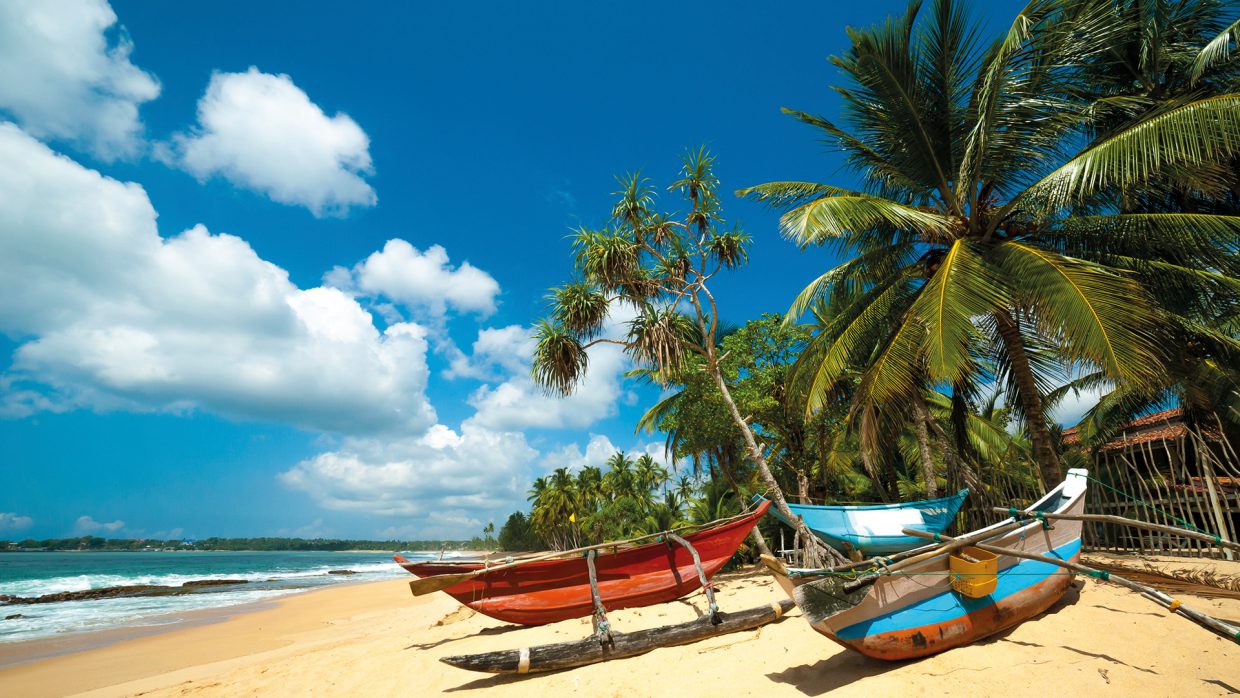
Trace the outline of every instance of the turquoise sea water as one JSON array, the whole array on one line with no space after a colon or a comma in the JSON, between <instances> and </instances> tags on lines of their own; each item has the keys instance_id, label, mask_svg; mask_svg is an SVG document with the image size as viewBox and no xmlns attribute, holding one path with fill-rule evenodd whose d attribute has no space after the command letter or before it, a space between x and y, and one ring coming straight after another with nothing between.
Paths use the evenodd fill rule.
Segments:
<instances>
[{"instance_id":1,"label":"turquoise sea water","mask_svg":"<svg viewBox=\"0 0 1240 698\"><path fill-rule=\"evenodd\" d=\"M146 596L36 604L0 604L0 643L58 636L62 634L138 625L159 625L181 621L186 612L267 600L303 590L335 584L409 577L408 573L393 562L390 553L258 552L118 552L76 553L36 552L0 554L0 595L30 597L61 592L131 585L181 586L186 581L210 579L247 580L244 584L204 588L198 593L175 596ZM433 559L438 553L403 553L411 559ZM353 575L328 574L333 570L353 570ZM22 618L4 619L18 613Z\"/></svg>"}]
</instances>

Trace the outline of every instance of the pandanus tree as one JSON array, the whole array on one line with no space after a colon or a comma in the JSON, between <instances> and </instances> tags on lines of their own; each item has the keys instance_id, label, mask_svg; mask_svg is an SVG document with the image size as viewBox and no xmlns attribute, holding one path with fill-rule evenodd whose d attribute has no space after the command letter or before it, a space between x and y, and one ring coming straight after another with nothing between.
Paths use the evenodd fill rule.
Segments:
<instances>
[{"instance_id":1,"label":"pandanus tree","mask_svg":"<svg viewBox=\"0 0 1240 698\"><path fill-rule=\"evenodd\" d=\"M794 519L753 429L737 407L720 367L721 357L714 340L720 327L719 307L708 285L721 273L739 268L747 259L748 235L738 229L724 229L713 157L703 149L685 156L680 178L668 188L682 195L688 210L678 218L655 210L655 193L639 174L624 179L608 226L600 230L580 229L573 234L576 278L551 291L550 317L538 324L532 370L534 379L552 393L570 394L588 369L590 347L605 343L617 345L639 366L652 369L663 383L684 370L690 356L697 356L702 370L714 382L751 460L757 466L772 501L788 518ZM816 565L844 559L819 542L803 524L799 526L807 563ZM607 333L609 315L621 307L632 316L624 333Z\"/></svg>"},{"instance_id":2,"label":"pandanus tree","mask_svg":"<svg viewBox=\"0 0 1240 698\"><path fill-rule=\"evenodd\" d=\"M811 410L825 403L851 371L861 371L851 406L868 443L891 420L913 421L925 385L940 386L952 396L967 396L998 376L1028 432L1043 481L1061 479L1059 458L1045 411L1044 395L1069 371L1092 370L1119 384L1152 385L1165 376L1166 350L1175 341L1160 300L1129 270L1137 263L1217 270L1235 252L1240 220L1227 214L1128 213L1123 203L1130 191L1158 189L1173 172L1209 173L1232 161L1240 149L1240 95L1222 94L1176 102L1105 132L1094 131L1094 102L1082 97L1078 80L1084 66L1116 60L1108 49L1134 28L1110 0L1033 0L1004 36L985 48L966 12L953 0L936 0L924 17L915 1L905 15L869 29L849 31L851 49L831 61L844 72L846 84L835 88L842 101L842 125L805 112L789 112L843 150L849 166L865 185L859 190L806 182L772 182L740 191L782 210L784 233L802 246L833 245L850 258L813 281L793 303L793 317L823 297L841 310L813 348L817 363L806 401Z\"/></svg>"}]
</instances>

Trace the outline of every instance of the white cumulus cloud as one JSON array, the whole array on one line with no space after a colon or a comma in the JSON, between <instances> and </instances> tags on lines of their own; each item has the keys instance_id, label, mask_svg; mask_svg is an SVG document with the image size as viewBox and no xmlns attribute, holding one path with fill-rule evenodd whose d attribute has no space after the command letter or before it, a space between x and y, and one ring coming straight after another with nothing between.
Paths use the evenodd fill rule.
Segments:
<instances>
[{"instance_id":1,"label":"white cumulus cloud","mask_svg":"<svg viewBox=\"0 0 1240 698\"><path fill-rule=\"evenodd\" d=\"M317 216L343 215L352 207L370 207L377 202L376 193L362 176L373 174L368 135L346 114L338 113L330 117L285 75L271 75L252 67L245 73L214 73L198 106L198 123L160 148L160 157L204 181L219 176L237 186L259 192L280 203L304 206Z\"/></svg>"},{"instance_id":2,"label":"white cumulus cloud","mask_svg":"<svg viewBox=\"0 0 1240 698\"><path fill-rule=\"evenodd\" d=\"M429 537L463 534L461 521L479 522L489 515L506 514L522 503L529 483L530 465L538 455L519 433L496 432L465 425L459 433L443 425L436 425L420 436L402 439L351 438L344 441L340 448L306 459L279 476L287 486L306 492L324 508L418 519L426 529L418 535ZM447 512L455 512L455 525L443 520ZM407 529L398 537L410 537Z\"/></svg>"},{"instance_id":3,"label":"white cumulus cloud","mask_svg":"<svg viewBox=\"0 0 1240 698\"><path fill-rule=\"evenodd\" d=\"M480 328L470 356L458 351L451 359L450 367L444 374L447 378L470 377L484 380L497 379L526 372L536 344L531 328L518 325L510 325L499 328Z\"/></svg>"},{"instance_id":4,"label":"white cumulus cloud","mask_svg":"<svg viewBox=\"0 0 1240 698\"><path fill-rule=\"evenodd\" d=\"M125 522L119 519L111 522L101 522L95 521L90 515L82 515L77 518L74 527L74 532L80 535L91 534L100 532L113 533L125 527Z\"/></svg>"},{"instance_id":5,"label":"white cumulus cloud","mask_svg":"<svg viewBox=\"0 0 1240 698\"><path fill-rule=\"evenodd\" d=\"M129 61L133 45L121 28L113 29L118 18L105 0L10 0L0 3L0 106L37 137L63 140L80 145L104 160L134 156L141 150L143 126L138 114L140 104L154 99L161 93L158 80Z\"/></svg>"},{"instance_id":6,"label":"white cumulus cloud","mask_svg":"<svg viewBox=\"0 0 1240 698\"><path fill-rule=\"evenodd\" d=\"M9 512L0 512L0 532L10 531L15 532L24 530L33 526L33 520L31 517Z\"/></svg>"},{"instance_id":7,"label":"white cumulus cloud","mask_svg":"<svg viewBox=\"0 0 1240 698\"><path fill-rule=\"evenodd\" d=\"M196 227L168 239L158 234L155 211L141 186L109 179L53 152L9 123L0 128L0 223L0 330L19 341L9 372L0 383L0 410L14 416L42 409L75 408L161 410L205 409L226 415L283 422L319 430L359 433L389 430L422 431L436 421L425 392L427 378L425 330L413 323L395 323L381 332L355 300L334 288L301 289L291 283L285 270L259 257L243 239Z\"/></svg>"},{"instance_id":8,"label":"white cumulus cloud","mask_svg":"<svg viewBox=\"0 0 1240 698\"><path fill-rule=\"evenodd\" d=\"M632 365L617 345L603 344L589 348L589 364L587 373L570 396L547 395L529 376L530 353L520 354L521 368L499 385L482 385L468 399L477 412L468 422L496 430L584 428L617 413L620 404L630 404L636 397L623 385L623 374Z\"/></svg>"},{"instance_id":9,"label":"white cumulus cloud","mask_svg":"<svg viewBox=\"0 0 1240 698\"><path fill-rule=\"evenodd\" d=\"M498 282L488 273L466 262L453 266L445 249L439 245L431 245L424 253L402 239L393 239L386 242L383 249L374 253L351 269L337 267L326 275L325 282L352 292L374 297L381 297L441 321L449 309L461 312L471 312L485 317L494 312L500 288Z\"/></svg>"}]
</instances>

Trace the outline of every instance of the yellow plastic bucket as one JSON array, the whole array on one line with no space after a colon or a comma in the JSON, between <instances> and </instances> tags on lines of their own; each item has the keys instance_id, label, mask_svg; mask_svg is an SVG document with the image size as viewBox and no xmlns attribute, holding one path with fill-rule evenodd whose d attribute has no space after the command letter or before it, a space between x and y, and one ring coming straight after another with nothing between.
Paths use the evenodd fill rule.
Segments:
<instances>
[{"instance_id":1,"label":"yellow plastic bucket","mask_svg":"<svg viewBox=\"0 0 1240 698\"><path fill-rule=\"evenodd\" d=\"M967 597L978 598L991 594L996 590L997 582L998 560L995 554L973 547L966 547L950 556L949 561L950 582L953 590Z\"/></svg>"}]
</instances>

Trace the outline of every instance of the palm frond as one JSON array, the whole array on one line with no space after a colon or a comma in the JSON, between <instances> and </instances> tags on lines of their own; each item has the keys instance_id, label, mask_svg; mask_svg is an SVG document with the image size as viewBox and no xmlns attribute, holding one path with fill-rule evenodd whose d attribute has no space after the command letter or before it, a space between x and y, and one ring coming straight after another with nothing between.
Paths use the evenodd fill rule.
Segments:
<instances>
[{"instance_id":1,"label":"palm frond","mask_svg":"<svg viewBox=\"0 0 1240 698\"><path fill-rule=\"evenodd\" d=\"M928 329L925 342L928 372L933 380L954 383L973 371L980 344L980 331L975 320L1007 306L1010 295L1007 284L984 259L975 243L962 239L953 243L912 307L911 312Z\"/></svg>"},{"instance_id":2,"label":"palm frond","mask_svg":"<svg viewBox=\"0 0 1240 698\"><path fill-rule=\"evenodd\" d=\"M952 218L909 206L880 197L827 185L802 182L773 182L740 190L738 194L769 203L776 208L790 203L795 205L781 217L781 228L785 236L804 246L832 241L847 241L877 228L911 229L932 238L945 236L957 227Z\"/></svg>"},{"instance_id":3,"label":"palm frond","mask_svg":"<svg viewBox=\"0 0 1240 698\"><path fill-rule=\"evenodd\" d=\"M1109 187L1121 187L1147 181L1165 167L1172 164L1203 165L1225 161L1240 152L1240 94L1228 94L1198 100L1144 120L1096 143L1046 175L1009 201L1002 211L1005 216L1018 207L1036 207L1043 212L1061 209Z\"/></svg>"},{"instance_id":4,"label":"palm frond","mask_svg":"<svg viewBox=\"0 0 1240 698\"><path fill-rule=\"evenodd\" d=\"M1192 74L1192 80L1195 84L1210 67L1227 61L1230 57L1231 43L1240 43L1240 19L1238 19L1203 47L1193 63Z\"/></svg>"},{"instance_id":5,"label":"palm frond","mask_svg":"<svg viewBox=\"0 0 1240 698\"><path fill-rule=\"evenodd\" d=\"M531 374L534 381L550 392L564 396L570 395L579 381L584 377L588 366L588 354L574 333L542 320L537 326L535 334L536 344L531 369Z\"/></svg>"},{"instance_id":6,"label":"palm frond","mask_svg":"<svg viewBox=\"0 0 1240 698\"><path fill-rule=\"evenodd\" d=\"M992 254L994 261L1030 300L1036 301L1039 321L1050 336L1064 335L1061 350L1070 358L1095 362L1114 378L1144 382L1161 371L1161 361L1154 347L1158 346L1155 329L1157 314L1140 286L1101 267L1015 242L1008 242L995 248Z\"/></svg>"}]
</instances>

